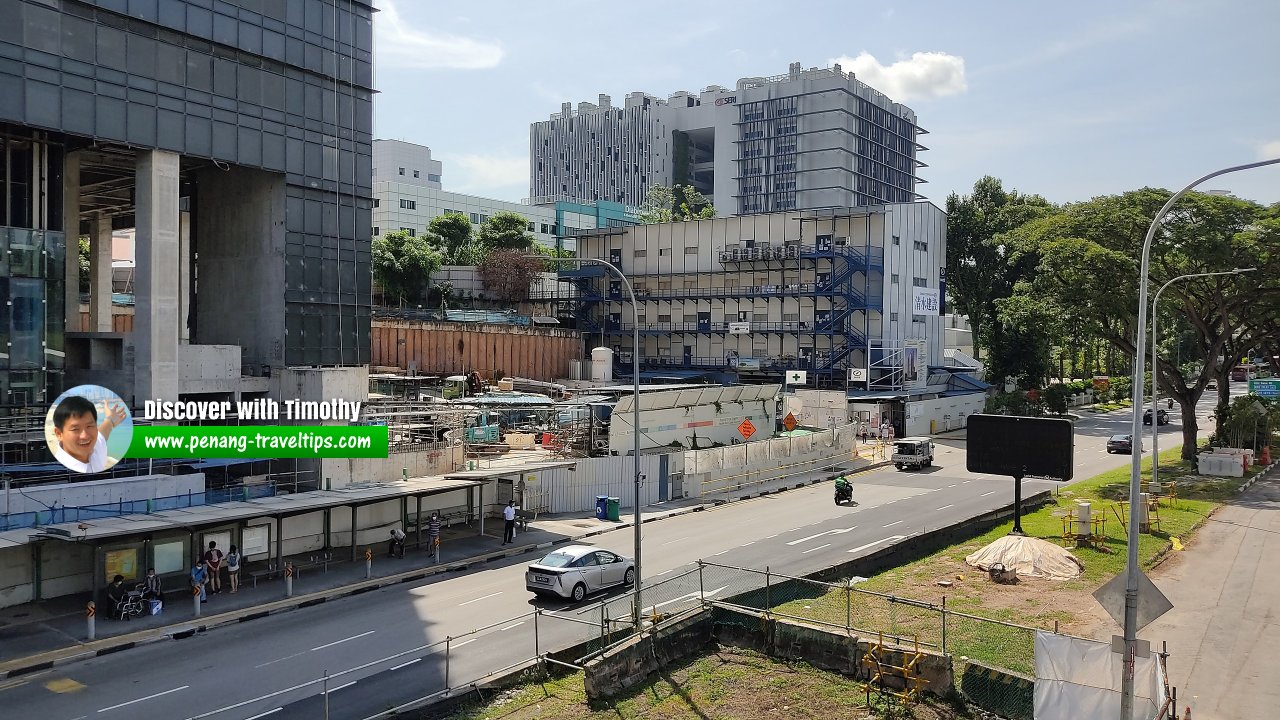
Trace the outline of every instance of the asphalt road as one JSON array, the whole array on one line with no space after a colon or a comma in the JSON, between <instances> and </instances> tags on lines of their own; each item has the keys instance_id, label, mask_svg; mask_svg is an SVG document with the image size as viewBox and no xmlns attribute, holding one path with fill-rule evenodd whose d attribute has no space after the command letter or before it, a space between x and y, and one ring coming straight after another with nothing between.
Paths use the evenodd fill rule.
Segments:
<instances>
[{"instance_id":1,"label":"asphalt road","mask_svg":"<svg viewBox=\"0 0 1280 720\"><path fill-rule=\"evenodd\" d=\"M481 570L395 586L171 642L158 643L0 683L0 702L5 718L51 720L129 717L246 719L250 718L320 718L326 698L331 718L361 718L444 688L446 679L455 686L535 655L533 609L543 607L536 638L543 653L599 633L600 607L575 608L563 603L531 600L522 580L528 556ZM900 539L1004 506L1012 500L1012 481L964 471L964 440L941 439L934 467L921 472L876 471L857 478L854 506L835 506L829 485L814 486L644 524L646 604L674 611L697 596L697 574L664 586L656 583L681 576L699 560L801 575L869 553ZM1127 414L1083 417L1076 425L1075 472L1078 479L1124 464L1129 457L1104 453L1106 437L1127 431ZM727 596L755 581L756 576L720 570L707 576L705 589ZM594 537L593 544L629 555L633 542L630 528ZM1177 421L1161 430L1170 447L1181 441ZM1053 484L1042 481L1026 481L1026 495ZM611 618L625 610L625 598L611 609Z\"/></svg>"}]
</instances>

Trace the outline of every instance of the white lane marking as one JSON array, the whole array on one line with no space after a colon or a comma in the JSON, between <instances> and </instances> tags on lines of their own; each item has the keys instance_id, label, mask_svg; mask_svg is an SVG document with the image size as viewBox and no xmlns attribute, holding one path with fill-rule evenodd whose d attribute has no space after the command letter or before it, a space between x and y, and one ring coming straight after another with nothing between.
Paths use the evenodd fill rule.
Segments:
<instances>
[{"instance_id":1,"label":"white lane marking","mask_svg":"<svg viewBox=\"0 0 1280 720\"><path fill-rule=\"evenodd\" d=\"M255 669L261 668L280 662L298 657L305 654L305 651L304 651L286 657L271 661L255 666Z\"/></svg>"},{"instance_id":2,"label":"white lane marking","mask_svg":"<svg viewBox=\"0 0 1280 720\"><path fill-rule=\"evenodd\" d=\"M806 554L831 546L831 542L808 550L802 551L802 554Z\"/></svg>"},{"instance_id":3,"label":"white lane marking","mask_svg":"<svg viewBox=\"0 0 1280 720\"><path fill-rule=\"evenodd\" d=\"M684 600L702 598L713 596L726 589L729 586L722 586L722 587L711 590L701 594L697 591L692 592L655 605L644 608L642 613L650 613L654 611L658 608Z\"/></svg>"},{"instance_id":4,"label":"white lane marking","mask_svg":"<svg viewBox=\"0 0 1280 720\"><path fill-rule=\"evenodd\" d=\"M414 664L421 661L423 658L417 658L400 664L392 667L388 670L394 671Z\"/></svg>"},{"instance_id":5,"label":"white lane marking","mask_svg":"<svg viewBox=\"0 0 1280 720\"><path fill-rule=\"evenodd\" d=\"M780 533L776 533L778 534L771 535L766 537L765 539L769 539L776 538Z\"/></svg>"},{"instance_id":6,"label":"white lane marking","mask_svg":"<svg viewBox=\"0 0 1280 720\"><path fill-rule=\"evenodd\" d=\"M457 643L452 643L451 646L453 648L457 648L476 641L478 638L473 638Z\"/></svg>"},{"instance_id":7,"label":"white lane marking","mask_svg":"<svg viewBox=\"0 0 1280 720\"><path fill-rule=\"evenodd\" d=\"M847 552L851 553L855 553L883 543L904 539L908 536L895 535L851 549Z\"/></svg>"},{"instance_id":8,"label":"white lane marking","mask_svg":"<svg viewBox=\"0 0 1280 720\"><path fill-rule=\"evenodd\" d=\"M947 486L949 488L957 487L955 486L958 484L954 483Z\"/></svg>"},{"instance_id":9,"label":"white lane marking","mask_svg":"<svg viewBox=\"0 0 1280 720\"><path fill-rule=\"evenodd\" d=\"M506 626L499 629L499 632L506 631L514 628L524 624L524 621L519 621L512 624Z\"/></svg>"},{"instance_id":10,"label":"white lane marking","mask_svg":"<svg viewBox=\"0 0 1280 720\"><path fill-rule=\"evenodd\" d=\"M746 543L739 547L744 547L755 544L756 541L751 541Z\"/></svg>"},{"instance_id":11,"label":"white lane marking","mask_svg":"<svg viewBox=\"0 0 1280 720\"><path fill-rule=\"evenodd\" d=\"M991 492L984 493L979 496L981 497L985 497L996 493L998 491L989 491Z\"/></svg>"},{"instance_id":12,"label":"white lane marking","mask_svg":"<svg viewBox=\"0 0 1280 720\"><path fill-rule=\"evenodd\" d=\"M350 686L354 685L359 681L352 681L350 682L331 689L327 690L327 694L333 693Z\"/></svg>"},{"instance_id":13,"label":"white lane marking","mask_svg":"<svg viewBox=\"0 0 1280 720\"><path fill-rule=\"evenodd\" d=\"M245 720L257 720L280 711L282 710L282 707L277 707L275 709L249 717Z\"/></svg>"},{"instance_id":14,"label":"white lane marking","mask_svg":"<svg viewBox=\"0 0 1280 720\"><path fill-rule=\"evenodd\" d=\"M503 591L499 591L490 594L475 598L471 600L460 603L459 606L465 606L476 602L503 594Z\"/></svg>"},{"instance_id":15,"label":"white lane marking","mask_svg":"<svg viewBox=\"0 0 1280 720\"><path fill-rule=\"evenodd\" d=\"M972 481L970 480L965 480L960 484L967 484Z\"/></svg>"},{"instance_id":16,"label":"white lane marking","mask_svg":"<svg viewBox=\"0 0 1280 720\"><path fill-rule=\"evenodd\" d=\"M677 568L673 568L659 573L655 573L652 577L659 577L674 571Z\"/></svg>"},{"instance_id":17,"label":"white lane marking","mask_svg":"<svg viewBox=\"0 0 1280 720\"><path fill-rule=\"evenodd\" d=\"M151 699L183 690L190 686L185 685L180 687L158 693L134 700L122 703L98 710L98 714L123 707Z\"/></svg>"},{"instance_id":18,"label":"white lane marking","mask_svg":"<svg viewBox=\"0 0 1280 720\"><path fill-rule=\"evenodd\" d=\"M683 537L660 544L664 546L672 544L683 541L689 539L688 537Z\"/></svg>"},{"instance_id":19,"label":"white lane marking","mask_svg":"<svg viewBox=\"0 0 1280 720\"><path fill-rule=\"evenodd\" d=\"M903 522L903 520L897 520L882 527L887 528L894 526Z\"/></svg>"},{"instance_id":20,"label":"white lane marking","mask_svg":"<svg viewBox=\"0 0 1280 720\"><path fill-rule=\"evenodd\" d=\"M835 529L823 532L803 538L788 542L787 545L792 546L817 538L829 535L838 535L850 532L858 526L852 526L852 527L841 529Z\"/></svg>"},{"instance_id":21,"label":"white lane marking","mask_svg":"<svg viewBox=\"0 0 1280 720\"><path fill-rule=\"evenodd\" d=\"M316 651L330 647L372 634L377 631L371 630L366 632L316 647L312 648L311 651Z\"/></svg>"},{"instance_id":22,"label":"white lane marking","mask_svg":"<svg viewBox=\"0 0 1280 720\"><path fill-rule=\"evenodd\" d=\"M722 555L728 552L730 550L726 550L711 555L711 557Z\"/></svg>"},{"instance_id":23,"label":"white lane marking","mask_svg":"<svg viewBox=\"0 0 1280 720\"><path fill-rule=\"evenodd\" d=\"M936 509L936 511L940 511L953 507L953 505L951 504L947 504L949 505L946 505Z\"/></svg>"}]
</instances>

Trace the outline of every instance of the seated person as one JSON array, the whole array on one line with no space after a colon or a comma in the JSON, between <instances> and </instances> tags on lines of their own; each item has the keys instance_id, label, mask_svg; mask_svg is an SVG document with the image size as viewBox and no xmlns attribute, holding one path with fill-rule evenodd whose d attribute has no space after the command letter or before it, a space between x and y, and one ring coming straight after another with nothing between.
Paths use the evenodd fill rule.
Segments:
<instances>
[{"instance_id":1,"label":"seated person","mask_svg":"<svg viewBox=\"0 0 1280 720\"><path fill-rule=\"evenodd\" d=\"M143 582L140 587L143 599L152 600L163 600L163 593L160 578L156 573L154 568L149 568Z\"/></svg>"},{"instance_id":2,"label":"seated person","mask_svg":"<svg viewBox=\"0 0 1280 720\"><path fill-rule=\"evenodd\" d=\"M114 619L123 619L124 605L128 596L128 592L123 583L124 579L122 575L117 574L107 588L107 595L111 605L111 617Z\"/></svg>"}]
</instances>

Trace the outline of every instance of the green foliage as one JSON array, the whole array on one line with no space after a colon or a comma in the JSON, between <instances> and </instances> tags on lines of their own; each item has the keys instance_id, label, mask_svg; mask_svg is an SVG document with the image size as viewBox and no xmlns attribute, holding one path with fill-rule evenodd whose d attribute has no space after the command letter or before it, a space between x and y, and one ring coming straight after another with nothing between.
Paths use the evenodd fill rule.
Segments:
<instances>
[{"instance_id":1,"label":"green foliage","mask_svg":"<svg viewBox=\"0 0 1280 720\"><path fill-rule=\"evenodd\" d=\"M91 246L88 237L80 237L78 243L79 279L79 293L84 294L91 292Z\"/></svg>"},{"instance_id":2,"label":"green foliage","mask_svg":"<svg viewBox=\"0 0 1280 720\"><path fill-rule=\"evenodd\" d=\"M1067 401L1072 392L1068 385L1062 384L1053 384L1046 388L1043 394L1045 406L1048 411L1061 415L1067 413Z\"/></svg>"},{"instance_id":3,"label":"green foliage","mask_svg":"<svg viewBox=\"0 0 1280 720\"><path fill-rule=\"evenodd\" d=\"M637 217L642 224L653 224L715 218L716 212L709 199L689 185L678 185L673 188L660 185L652 185L647 192L644 204Z\"/></svg>"},{"instance_id":4,"label":"green foliage","mask_svg":"<svg viewBox=\"0 0 1280 720\"><path fill-rule=\"evenodd\" d=\"M1280 402L1270 399L1252 395L1245 395L1234 398L1229 407L1217 409L1218 431L1211 436L1210 442L1214 445L1243 448L1261 448L1269 443L1271 429L1280 427Z\"/></svg>"},{"instance_id":5,"label":"green foliage","mask_svg":"<svg viewBox=\"0 0 1280 720\"><path fill-rule=\"evenodd\" d=\"M374 278L383 289L385 297L390 301L416 303L426 299L431 274L439 270L442 264L441 254L432 248L427 237L411 237L407 231L394 231L374 240L371 249Z\"/></svg>"},{"instance_id":6,"label":"green foliage","mask_svg":"<svg viewBox=\"0 0 1280 720\"><path fill-rule=\"evenodd\" d=\"M453 212L444 214L432 219L427 236L432 244L438 248L445 265L478 265L484 258L484 250L474 237L470 220L465 214Z\"/></svg>"},{"instance_id":7,"label":"green foliage","mask_svg":"<svg viewBox=\"0 0 1280 720\"><path fill-rule=\"evenodd\" d=\"M502 211L495 214L482 224L477 237L478 242L489 250L502 249L526 250L534 245L534 236L528 232L528 219L518 213L507 211Z\"/></svg>"}]
</instances>

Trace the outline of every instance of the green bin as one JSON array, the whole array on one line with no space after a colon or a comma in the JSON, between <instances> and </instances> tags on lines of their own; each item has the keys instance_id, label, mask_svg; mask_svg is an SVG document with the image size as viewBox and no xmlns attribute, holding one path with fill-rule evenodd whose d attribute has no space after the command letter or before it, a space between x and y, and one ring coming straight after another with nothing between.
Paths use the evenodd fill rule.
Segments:
<instances>
[{"instance_id":1,"label":"green bin","mask_svg":"<svg viewBox=\"0 0 1280 720\"><path fill-rule=\"evenodd\" d=\"M607 504L607 519L613 521L620 521L620 498L614 497L609 497Z\"/></svg>"}]
</instances>

